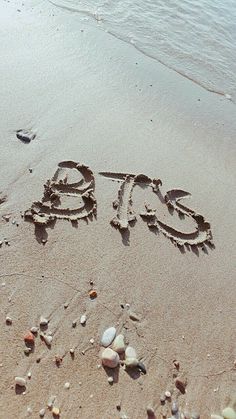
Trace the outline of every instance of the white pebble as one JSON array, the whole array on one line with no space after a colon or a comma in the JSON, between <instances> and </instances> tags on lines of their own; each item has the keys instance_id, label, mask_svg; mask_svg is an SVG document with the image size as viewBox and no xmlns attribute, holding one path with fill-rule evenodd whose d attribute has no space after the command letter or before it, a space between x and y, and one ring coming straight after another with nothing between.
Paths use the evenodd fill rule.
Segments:
<instances>
[{"instance_id":1,"label":"white pebble","mask_svg":"<svg viewBox=\"0 0 236 419\"><path fill-rule=\"evenodd\" d=\"M28 407L27 410L27 414L30 415L32 414L32 408Z\"/></svg>"},{"instance_id":2,"label":"white pebble","mask_svg":"<svg viewBox=\"0 0 236 419\"><path fill-rule=\"evenodd\" d=\"M80 319L80 323L81 325L85 325L87 320L87 316L84 314L83 314Z\"/></svg>"},{"instance_id":3,"label":"white pebble","mask_svg":"<svg viewBox=\"0 0 236 419\"><path fill-rule=\"evenodd\" d=\"M125 357L128 358L137 358L137 356L136 352L134 348L130 346L128 346L125 351Z\"/></svg>"},{"instance_id":4,"label":"white pebble","mask_svg":"<svg viewBox=\"0 0 236 419\"><path fill-rule=\"evenodd\" d=\"M34 327L31 327L30 331L34 334L36 334L38 332L38 328L36 326L32 326Z\"/></svg>"},{"instance_id":5,"label":"white pebble","mask_svg":"<svg viewBox=\"0 0 236 419\"><path fill-rule=\"evenodd\" d=\"M40 335L48 346L52 346L51 345L53 338L53 337L49 335L49 336L43 333L40 333Z\"/></svg>"},{"instance_id":6,"label":"white pebble","mask_svg":"<svg viewBox=\"0 0 236 419\"><path fill-rule=\"evenodd\" d=\"M47 326L49 321L47 321L49 320L44 317L42 315L40 318L40 326Z\"/></svg>"},{"instance_id":7,"label":"white pebble","mask_svg":"<svg viewBox=\"0 0 236 419\"><path fill-rule=\"evenodd\" d=\"M103 352L101 357L102 361L102 364L107 367L111 368L115 368L118 366L119 362L119 357L118 353L114 351L110 348L106 348Z\"/></svg>"},{"instance_id":8,"label":"white pebble","mask_svg":"<svg viewBox=\"0 0 236 419\"><path fill-rule=\"evenodd\" d=\"M126 367L131 368L135 367L137 366L139 362L137 358L127 358L125 361L125 363Z\"/></svg>"},{"instance_id":9,"label":"white pebble","mask_svg":"<svg viewBox=\"0 0 236 419\"><path fill-rule=\"evenodd\" d=\"M28 372L27 377L30 379L32 375L32 373L30 372Z\"/></svg>"},{"instance_id":10,"label":"white pebble","mask_svg":"<svg viewBox=\"0 0 236 419\"><path fill-rule=\"evenodd\" d=\"M75 351L75 349L74 348L70 348L70 353L73 355Z\"/></svg>"},{"instance_id":11,"label":"white pebble","mask_svg":"<svg viewBox=\"0 0 236 419\"><path fill-rule=\"evenodd\" d=\"M125 347L124 336L121 334L119 334L115 339L113 343L113 350L117 351L115 352L121 353L125 351Z\"/></svg>"},{"instance_id":12,"label":"white pebble","mask_svg":"<svg viewBox=\"0 0 236 419\"><path fill-rule=\"evenodd\" d=\"M92 337L90 340L91 345L92 343L93 345L95 341Z\"/></svg>"},{"instance_id":13,"label":"white pebble","mask_svg":"<svg viewBox=\"0 0 236 419\"><path fill-rule=\"evenodd\" d=\"M20 377L16 376L18 377L15 377L15 384L19 386L24 387L26 386L26 380L24 378Z\"/></svg>"},{"instance_id":14,"label":"white pebble","mask_svg":"<svg viewBox=\"0 0 236 419\"><path fill-rule=\"evenodd\" d=\"M236 419L236 413L234 409L230 407L225 407L227 408L223 409L222 414L223 418L226 419Z\"/></svg>"},{"instance_id":15,"label":"white pebble","mask_svg":"<svg viewBox=\"0 0 236 419\"><path fill-rule=\"evenodd\" d=\"M107 347L112 343L116 335L116 331L115 327L111 327L107 329L106 329L103 334L101 340L101 344L102 346Z\"/></svg>"},{"instance_id":16,"label":"white pebble","mask_svg":"<svg viewBox=\"0 0 236 419\"><path fill-rule=\"evenodd\" d=\"M70 387L70 383L68 382L67 381L64 385L65 390L66 389L69 389Z\"/></svg>"},{"instance_id":17,"label":"white pebble","mask_svg":"<svg viewBox=\"0 0 236 419\"><path fill-rule=\"evenodd\" d=\"M166 391L165 394L166 399L167 398L171 398L171 392L170 391Z\"/></svg>"},{"instance_id":18,"label":"white pebble","mask_svg":"<svg viewBox=\"0 0 236 419\"><path fill-rule=\"evenodd\" d=\"M41 409L39 412L39 416L42 417L46 416L45 415L45 409Z\"/></svg>"},{"instance_id":19,"label":"white pebble","mask_svg":"<svg viewBox=\"0 0 236 419\"><path fill-rule=\"evenodd\" d=\"M108 377L108 381L111 385L114 381L114 380L112 376L110 376Z\"/></svg>"},{"instance_id":20,"label":"white pebble","mask_svg":"<svg viewBox=\"0 0 236 419\"><path fill-rule=\"evenodd\" d=\"M6 318L6 323L8 324L12 324L12 318L8 316Z\"/></svg>"}]
</instances>

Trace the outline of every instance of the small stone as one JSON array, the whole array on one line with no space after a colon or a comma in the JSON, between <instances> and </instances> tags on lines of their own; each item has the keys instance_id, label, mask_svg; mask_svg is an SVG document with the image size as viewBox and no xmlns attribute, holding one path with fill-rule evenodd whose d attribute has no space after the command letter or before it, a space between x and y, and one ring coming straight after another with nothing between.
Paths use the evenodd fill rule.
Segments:
<instances>
[{"instance_id":1,"label":"small stone","mask_svg":"<svg viewBox=\"0 0 236 419\"><path fill-rule=\"evenodd\" d=\"M119 362L119 355L114 351L110 348L106 348L103 352L101 357L103 366L105 366L111 368L115 368L118 366Z\"/></svg>"},{"instance_id":2,"label":"small stone","mask_svg":"<svg viewBox=\"0 0 236 419\"><path fill-rule=\"evenodd\" d=\"M7 325L11 325L12 324L12 320L11 317L7 316L6 319L6 323Z\"/></svg>"},{"instance_id":3,"label":"small stone","mask_svg":"<svg viewBox=\"0 0 236 419\"><path fill-rule=\"evenodd\" d=\"M31 379L32 373L30 372L29 371L27 375L28 379Z\"/></svg>"},{"instance_id":4,"label":"small stone","mask_svg":"<svg viewBox=\"0 0 236 419\"><path fill-rule=\"evenodd\" d=\"M87 320L87 318L86 314L83 314L80 319L80 323L81 325L85 325Z\"/></svg>"},{"instance_id":5,"label":"small stone","mask_svg":"<svg viewBox=\"0 0 236 419\"><path fill-rule=\"evenodd\" d=\"M123 353L125 351L125 347L124 336L121 334L119 334L115 339L113 343L113 350L117 352L118 353Z\"/></svg>"},{"instance_id":6,"label":"small stone","mask_svg":"<svg viewBox=\"0 0 236 419\"><path fill-rule=\"evenodd\" d=\"M33 171L33 169L31 168L29 168L29 172L32 173Z\"/></svg>"},{"instance_id":7,"label":"small stone","mask_svg":"<svg viewBox=\"0 0 236 419\"><path fill-rule=\"evenodd\" d=\"M45 411L46 413L45 409L41 409L39 412L39 416L42 417L46 416L45 415Z\"/></svg>"},{"instance_id":8,"label":"small stone","mask_svg":"<svg viewBox=\"0 0 236 419\"><path fill-rule=\"evenodd\" d=\"M94 299L97 298L97 291L93 289L94 290L90 290L89 293L89 295L90 299Z\"/></svg>"},{"instance_id":9,"label":"small stone","mask_svg":"<svg viewBox=\"0 0 236 419\"><path fill-rule=\"evenodd\" d=\"M36 358L36 362L39 363L40 363L41 359L41 357L39 356Z\"/></svg>"},{"instance_id":10,"label":"small stone","mask_svg":"<svg viewBox=\"0 0 236 419\"><path fill-rule=\"evenodd\" d=\"M69 389L70 387L70 383L68 382L67 381L64 385L65 390L66 389Z\"/></svg>"},{"instance_id":11,"label":"small stone","mask_svg":"<svg viewBox=\"0 0 236 419\"><path fill-rule=\"evenodd\" d=\"M38 328L36 326L32 326L34 327L31 327L30 331L32 332L30 333L37 334L38 332Z\"/></svg>"},{"instance_id":12,"label":"small stone","mask_svg":"<svg viewBox=\"0 0 236 419\"><path fill-rule=\"evenodd\" d=\"M90 341L91 344L94 344L95 341L94 338L91 338Z\"/></svg>"},{"instance_id":13,"label":"small stone","mask_svg":"<svg viewBox=\"0 0 236 419\"><path fill-rule=\"evenodd\" d=\"M77 320L73 320L72 322L72 326L74 329L77 325Z\"/></svg>"},{"instance_id":14,"label":"small stone","mask_svg":"<svg viewBox=\"0 0 236 419\"><path fill-rule=\"evenodd\" d=\"M179 362L180 361L174 360L173 363L176 369L179 370L180 365Z\"/></svg>"},{"instance_id":15,"label":"small stone","mask_svg":"<svg viewBox=\"0 0 236 419\"><path fill-rule=\"evenodd\" d=\"M160 401L162 404L165 403L166 398L165 394L162 394L160 397Z\"/></svg>"},{"instance_id":16,"label":"small stone","mask_svg":"<svg viewBox=\"0 0 236 419\"><path fill-rule=\"evenodd\" d=\"M178 390L183 394L185 394L187 383L187 381L180 378L176 378L175 381L175 385Z\"/></svg>"},{"instance_id":17,"label":"small stone","mask_svg":"<svg viewBox=\"0 0 236 419\"><path fill-rule=\"evenodd\" d=\"M63 360L63 358L59 355L55 355L55 356L54 360L57 366L60 366Z\"/></svg>"},{"instance_id":18,"label":"small stone","mask_svg":"<svg viewBox=\"0 0 236 419\"><path fill-rule=\"evenodd\" d=\"M28 407L27 410L27 414L29 415L33 414L31 413L33 412L31 407Z\"/></svg>"},{"instance_id":19,"label":"small stone","mask_svg":"<svg viewBox=\"0 0 236 419\"><path fill-rule=\"evenodd\" d=\"M165 397L168 399L172 398L171 397L171 392L169 391L165 391Z\"/></svg>"},{"instance_id":20,"label":"small stone","mask_svg":"<svg viewBox=\"0 0 236 419\"><path fill-rule=\"evenodd\" d=\"M40 335L46 344L47 346L51 346L51 345L53 338L52 336L44 334L45 333L40 333Z\"/></svg>"},{"instance_id":21,"label":"small stone","mask_svg":"<svg viewBox=\"0 0 236 419\"><path fill-rule=\"evenodd\" d=\"M43 326L44 327L48 325L49 322L50 321L42 316L40 318L40 326Z\"/></svg>"},{"instance_id":22,"label":"small stone","mask_svg":"<svg viewBox=\"0 0 236 419\"><path fill-rule=\"evenodd\" d=\"M134 348L130 346L128 346L125 351L125 357L128 358L137 358L137 356L136 352Z\"/></svg>"},{"instance_id":23,"label":"small stone","mask_svg":"<svg viewBox=\"0 0 236 419\"><path fill-rule=\"evenodd\" d=\"M155 412L153 408L149 406L148 406L146 410L148 416L150 417L154 417L155 416Z\"/></svg>"},{"instance_id":24,"label":"small stone","mask_svg":"<svg viewBox=\"0 0 236 419\"><path fill-rule=\"evenodd\" d=\"M223 409L222 414L223 418L226 419L236 419L236 413L233 408L229 407L225 407L227 408Z\"/></svg>"},{"instance_id":25,"label":"small stone","mask_svg":"<svg viewBox=\"0 0 236 419\"><path fill-rule=\"evenodd\" d=\"M69 305L69 303L67 302L64 303L64 308L67 309Z\"/></svg>"},{"instance_id":26,"label":"small stone","mask_svg":"<svg viewBox=\"0 0 236 419\"><path fill-rule=\"evenodd\" d=\"M125 366L128 368L133 368L138 366L138 362L139 363L137 358L127 358L125 361Z\"/></svg>"},{"instance_id":27,"label":"small stone","mask_svg":"<svg viewBox=\"0 0 236 419\"><path fill-rule=\"evenodd\" d=\"M22 129L16 131L16 137L22 141L22 142L26 143L30 143L36 136L36 134L30 130Z\"/></svg>"},{"instance_id":28,"label":"small stone","mask_svg":"<svg viewBox=\"0 0 236 419\"><path fill-rule=\"evenodd\" d=\"M114 380L112 376L111 376L109 377L108 378L108 382L109 384L113 384Z\"/></svg>"},{"instance_id":29,"label":"small stone","mask_svg":"<svg viewBox=\"0 0 236 419\"><path fill-rule=\"evenodd\" d=\"M53 407L52 412L53 415L57 417L60 416L60 409L57 407Z\"/></svg>"},{"instance_id":30,"label":"small stone","mask_svg":"<svg viewBox=\"0 0 236 419\"><path fill-rule=\"evenodd\" d=\"M112 343L116 335L116 331L115 327L111 327L107 329L106 329L103 334L101 340L101 344L102 346L107 347Z\"/></svg>"},{"instance_id":31,"label":"small stone","mask_svg":"<svg viewBox=\"0 0 236 419\"><path fill-rule=\"evenodd\" d=\"M30 347L26 347L24 350L25 355L29 355L31 351L31 348Z\"/></svg>"},{"instance_id":32,"label":"small stone","mask_svg":"<svg viewBox=\"0 0 236 419\"><path fill-rule=\"evenodd\" d=\"M26 380L24 378L20 377L16 376L18 377L15 377L15 384L21 387L25 387L26 385Z\"/></svg>"},{"instance_id":33,"label":"small stone","mask_svg":"<svg viewBox=\"0 0 236 419\"><path fill-rule=\"evenodd\" d=\"M74 348L70 348L70 354L73 355L74 355L75 349Z\"/></svg>"},{"instance_id":34,"label":"small stone","mask_svg":"<svg viewBox=\"0 0 236 419\"><path fill-rule=\"evenodd\" d=\"M34 341L35 339L33 334L31 333L33 332L28 332L24 335L24 339L25 343L31 346L34 345Z\"/></svg>"},{"instance_id":35,"label":"small stone","mask_svg":"<svg viewBox=\"0 0 236 419\"><path fill-rule=\"evenodd\" d=\"M129 316L131 320L136 321L140 321L140 317L135 313L131 311L129 311Z\"/></svg>"}]
</instances>

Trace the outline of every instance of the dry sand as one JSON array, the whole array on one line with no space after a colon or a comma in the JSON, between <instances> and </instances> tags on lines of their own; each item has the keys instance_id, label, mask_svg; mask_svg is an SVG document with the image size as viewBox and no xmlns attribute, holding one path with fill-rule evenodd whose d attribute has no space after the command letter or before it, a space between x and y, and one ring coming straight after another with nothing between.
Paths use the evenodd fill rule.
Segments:
<instances>
[{"instance_id":1,"label":"dry sand","mask_svg":"<svg viewBox=\"0 0 236 419\"><path fill-rule=\"evenodd\" d=\"M158 419L165 408L170 416L170 402L161 407L160 396L167 390L172 391L181 408L200 412L203 419L233 402L236 392L235 367L235 256L233 252L235 244L235 106L223 97L211 94L138 52L133 47L118 40L73 13L59 9L45 1L9 1L0 4L1 58L0 64L1 120L0 124L1 193L0 218L1 262L0 286L1 352L0 417L6 419L24 418L28 415L37 418L51 396L56 395L55 405L61 408L61 419L87 418L106 419L125 417L132 419L147 417L146 407L152 405ZM85 164L91 169L96 183L86 170L86 183L65 188L72 196L61 196L61 203L52 215L57 217L43 230L21 216L37 200L41 209L45 181L53 178L59 163L66 161ZM147 375L129 374L121 367L112 386L107 381L107 373L99 367L100 337L107 326L114 326L125 334L126 340L134 347L147 369ZM40 338L36 337L34 350L28 357L24 353L24 334L33 326L38 326L41 314L50 319L49 329L54 336L50 350ZM166 191L179 189L192 193L191 199L179 201L196 212L176 208L178 191L168 196L175 209L168 208L164 199ZM158 211L153 219L158 228L148 228L147 219L138 215L145 210L145 202ZM74 163L69 163L72 169L60 168L59 178L68 173L68 183L78 183L78 172ZM16 130L31 130L37 136L26 144L16 137ZM173 373L187 380L186 394L182 394L175 389ZM27 379L25 394L17 394L14 381L16 375ZM178 240L204 242L202 246L175 246L169 236ZM136 223L127 221L127 207L131 191L133 200L130 204L137 217ZM127 228L122 233L109 223L117 214ZM117 173L144 174L151 179L128 177L122 187L123 175L114 181ZM87 326L72 327L72 321L87 312ZM89 210L93 213L90 218L71 223L70 219ZM132 321L123 305L127 304L140 317L140 321ZM151 187L152 178L160 178L163 184L155 194ZM92 302L88 295L91 280L98 296ZM79 187L89 190L84 209ZM120 186L122 195L117 209L113 208ZM64 359L58 368L54 361L56 354ZM205 243L211 230L214 246ZM57 192L58 179L54 180L51 192ZM199 212L210 225L195 217ZM175 359L180 363L179 373L173 365ZM6 325L6 316L12 317L12 325ZM70 390L64 388L64 382L70 382ZM68 351L75 348L74 360ZM59 213L69 220L57 219ZM96 201L91 208L91 195ZM45 417L53 417L47 409ZM109 172L107 177L98 172ZM54 196L57 208L59 199Z\"/></svg>"}]
</instances>

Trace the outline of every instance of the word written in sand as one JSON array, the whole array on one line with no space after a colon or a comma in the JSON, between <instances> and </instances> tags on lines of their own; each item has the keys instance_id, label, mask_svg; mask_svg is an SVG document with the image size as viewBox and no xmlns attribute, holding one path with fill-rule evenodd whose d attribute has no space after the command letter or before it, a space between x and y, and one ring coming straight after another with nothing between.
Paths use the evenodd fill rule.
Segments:
<instances>
[{"instance_id":1,"label":"word written in sand","mask_svg":"<svg viewBox=\"0 0 236 419\"><path fill-rule=\"evenodd\" d=\"M109 179L116 180L121 183L118 193L117 199L113 202L113 207L116 211L116 215L111 221L111 225L121 231L121 233L127 232L129 226L136 221L137 217L132 206L132 196L134 188L141 187L150 187L152 191L170 210L175 211L181 216L185 217L190 217L194 222L196 226L194 231L185 233L174 228L159 220L155 210L146 203L145 210L140 213L141 218L145 221L150 229L154 229L162 233L173 242L179 246L200 246L206 243L213 246L210 224L206 221L203 216L179 202L183 199L192 195L180 189L173 189L169 191L163 196L160 190L163 182L159 179L153 179L143 174L135 174L104 172L98 174ZM95 188L95 179L93 173L89 167L73 161L63 161L58 164L58 167L53 177L46 182L44 186L44 193L41 201L34 202L29 210L25 211L24 215L25 219L33 222L38 228L47 226L59 219L66 219L76 224L80 219L93 219L97 213L97 202L94 194Z\"/></svg>"}]
</instances>

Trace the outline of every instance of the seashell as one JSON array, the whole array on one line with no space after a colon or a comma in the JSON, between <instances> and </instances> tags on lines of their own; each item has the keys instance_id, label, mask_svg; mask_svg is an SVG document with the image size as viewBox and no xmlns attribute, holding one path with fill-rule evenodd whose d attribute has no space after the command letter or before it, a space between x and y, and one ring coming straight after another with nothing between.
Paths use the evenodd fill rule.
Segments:
<instances>
[{"instance_id":1,"label":"seashell","mask_svg":"<svg viewBox=\"0 0 236 419\"><path fill-rule=\"evenodd\" d=\"M24 387L26 386L26 380L24 378L20 377L16 376L18 377L15 377L15 384L19 386Z\"/></svg>"},{"instance_id":2,"label":"seashell","mask_svg":"<svg viewBox=\"0 0 236 419\"><path fill-rule=\"evenodd\" d=\"M119 362L119 355L114 351L110 348L106 348L102 353L102 355L101 357L103 366L105 366L111 368L115 368L118 366Z\"/></svg>"},{"instance_id":3,"label":"seashell","mask_svg":"<svg viewBox=\"0 0 236 419\"><path fill-rule=\"evenodd\" d=\"M47 326L49 322L50 321L42 316L40 318L40 326Z\"/></svg>"},{"instance_id":4,"label":"seashell","mask_svg":"<svg viewBox=\"0 0 236 419\"><path fill-rule=\"evenodd\" d=\"M125 366L129 368L133 368L138 366L138 362L139 363L137 358L127 358L125 361Z\"/></svg>"},{"instance_id":5,"label":"seashell","mask_svg":"<svg viewBox=\"0 0 236 419\"><path fill-rule=\"evenodd\" d=\"M80 323L81 325L85 325L87 320L87 318L86 314L83 314L80 319Z\"/></svg>"},{"instance_id":6,"label":"seashell","mask_svg":"<svg viewBox=\"0 0 236 419\"><path fill-rule=\"evenodd\" d=\"M136 352L134 348L130 346L128 346L125 351L125 357L128 358L137 358L137 356Z\"/></svg>"},{"instance_id":7,"label":"seashell","mask_svg":"<svg viewBox=\"0 0 236 419\"><path fill-rule=\"evenodd\" d=\"M236 413L234 409L230 407L225 407L227 408L223 409L222 414L223 418L226 419L236 419Z\"/></svg>"},{"instance_id":8,"label":"seashell","mask_svg":"<svg viewBox=\"0 0 236 419\"><path fill-rule=\"evenodd\" d=\"M118 334L113 343L113 350L117 352L117 353L121 353L125 351L125 346L124 337L121 333L119 336Z\"/></svg>"},{"instance_id":9,"label":"seashell","mask_svg":"<svg viewBox=\"0 0 236 419\"><path fill-rule=\"evenodd\" d=\"M116 335L116 331L115 327L111 327L107 329L106 329L103 334L101 340L101 344L102 346L107 347L112 343Z\"/></svg>"}]
</instances>

